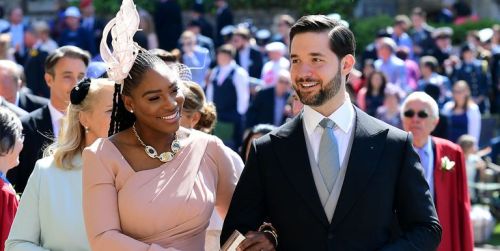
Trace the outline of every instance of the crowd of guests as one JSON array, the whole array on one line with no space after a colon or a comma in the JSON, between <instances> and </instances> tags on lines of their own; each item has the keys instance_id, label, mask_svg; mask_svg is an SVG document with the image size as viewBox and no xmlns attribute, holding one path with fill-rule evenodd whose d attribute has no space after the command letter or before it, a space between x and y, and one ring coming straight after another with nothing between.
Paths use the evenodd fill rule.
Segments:
<instances>
[{"instance_id":1,"label":"crowd of guests","mask_svg":"<svg viewBox=\"0 0 500 251\"><path fill-rule=\"evenodd\" d=\"M247 24L235 25L229 4L223 0L216 0L217 13L215 28L206 19L204 5L196 2L191 10L189 23L183 26L180 6L174 1L158 1L155 13L138 10L138 29L132 36L140 51L121 80L107 75L108 63L98 48L109 43L101 42L106 22L95 16L92 0L81 0L79 7L62 5L56 19L25 24L21 7L13 8L0 37L0 184L2 191L0 249L17 250L38 246L52 250L88 249L103 250L164 250L159 247L171 245L193 251L204 242L207 250L218 250L223 220L228 211L232 196L255 139L267 134L303 112L304 104L292 87L296 81L290 71L298 59L290 55L290 31L296 20L288 15L276 17L276 34L263 36ZM434 28L427 25L425 11L416 7L409 16L396 15L393 26L379 31L373 43L366 47L346 77L347 99L369 115L413 134L415 151L419 155L443 231L441 250L467 250L473 244L468 217L470 199L477 200L475 190L466 186L479 180L486 165L476 150L491 145L483 136L481 118L500 113L500 25L495 25L487 37L477 31L470 31L463 45L451 44L452 29L446 27ZM449 175L434 170L447 155L454 155L455 171ZM492 139L491 160L498 164L498 140ZM458 216L462 231L450 230ZM181 63L190 69L187 73L177 66ZM272 240L279 240L275 232L270 230ZM174 190L177 194L174 200L169 197ZM158 94L153 90L160 90L170 95ZM172 174L167 167L177 166ZM154 227L145 226L144 222L154 223ZM453 189L446 188L444 184L453 184ZM169 154L173 161L163 161ZM197 165L197 173L189 168ZM461 244L452 244L460 238Z\"/></svg>"}]
</instances>

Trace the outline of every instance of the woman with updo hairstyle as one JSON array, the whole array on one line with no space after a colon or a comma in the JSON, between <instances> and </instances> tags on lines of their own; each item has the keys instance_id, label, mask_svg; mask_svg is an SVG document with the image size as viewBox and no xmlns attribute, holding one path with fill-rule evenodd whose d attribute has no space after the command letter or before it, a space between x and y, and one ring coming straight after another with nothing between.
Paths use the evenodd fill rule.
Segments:
<instances>
[{"instance_id":1,"label":"woman with updo hairstyle","mask_svg":"<svg viewBox=\"0 0 500 251\"><path fill-rule=\"evenodd\" d=\"M112 108L113 82L105 79L84 79L73 88L70 95L70 104L63 119L59 136L55 142L45 150L44 158L37 161L21 198L20 204L8 238L6 242L6 250L90 250L84 227L82 207L82 150L101 137L107 137Z\"/></svg>"},{"instance_id":2,"label":"woman with updo hairstyle","mask_svg":"<svg viewBox=\"0 0 500 251\"><path fill-rule=\"evenodd\" d=\"M183 82L189 74L179 65L168 66L164 61L134 43L132 38L139 26L138 13L132 0L123 0L120 12L105 26L100 48L103 60L109 65L108 76L116 82L112 118L108 138L101 138L83 151L83 209L86 230L91 249L95 251L149 251L172 250L195 251L204 250L206 230L215 207L223 220L227 212L238 177L234 162L220 139L205 133L180 127L181 110L185 99L181 90ZM110 33L112 49L105 43Z\"/></svg>"},{"instance_id":3,"label":"woman with updo hairstyle","mask_svg":"<svg viewBox=\"0 0 500 251\"><path fill-rule=\"evenodd\" d=\"M180 120L181 126L188 128L193 128L197 130L202 131L206 133L211 133L215 125L217 118L215 105L211 102L207 102L205 97L204 92L200 85L194 82L190 81L184 81L184 87L182 88L185 99L183 106L182 113L181 122Z\"/></svg>"}]
</instances>

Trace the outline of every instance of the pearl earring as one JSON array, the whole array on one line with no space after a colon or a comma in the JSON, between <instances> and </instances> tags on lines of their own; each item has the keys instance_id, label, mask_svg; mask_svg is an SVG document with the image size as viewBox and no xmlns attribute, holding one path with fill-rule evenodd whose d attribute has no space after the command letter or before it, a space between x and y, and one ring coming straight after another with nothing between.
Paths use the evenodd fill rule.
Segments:
<instances>
[{"instance_id":1,"label":"pearl earring","mask_svg":"<svg viewBox=\"0 0 500 251\"><path fill-rule=\"evenodd\" d=\"M87 127L85 127L85 133L89 133L89 128Z\"/></svg>"},{"instance_id":2,"label":"pearl earring","mask_svg":"<svg viewBox=\"0 0 500 251\"><path fill-rule=\"evenodd\" d=\"M130 110L130 113L134 113L134 111L132 110Z\"/></svg>"}]
</instances>

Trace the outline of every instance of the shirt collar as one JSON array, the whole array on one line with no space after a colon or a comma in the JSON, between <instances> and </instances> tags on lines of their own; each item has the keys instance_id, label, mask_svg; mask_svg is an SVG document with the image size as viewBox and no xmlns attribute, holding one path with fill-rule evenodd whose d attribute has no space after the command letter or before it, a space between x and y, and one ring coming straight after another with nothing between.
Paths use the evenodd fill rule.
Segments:
<instances>
[{"instance_id":1,"label":"shirt collar","mask_svg":"<svg viewBox=\"0 0 500 251\"><path fill-rule=\"evenodd\" d=\"M346 98L343 104L334 112L327 117L332 120L343 133L348 133L353 125L354 115L354 109L349 98ZM307 105L304 106L303 118L305 125L306 131L310 136L315 129L319 124L319 123L324 117L324 116Z\"/></svg>"},{"instance_id":2,"label":"shirt collar","mask_svg":"<svg viewBox=\"0 0 500 251\"><path fill-rule=\"evenodd\" d=\"M0 179L2 179L5 183L10 184L10 183L7 178L6 174L4 174L4 173L0 171Z\"/></svg>"},{"instance_id":3,"label":"shirt collar","mask_svg":"<svg viewBox=\"0 0 500 251\"><path fill-rule=\"evenodd\" d=\"M429 157L432 150L432 145L431 136L429 136L427 142L420 148L418 148L424 150L424 151Z\"/></svg>"},{"instance_id":4,"label":"shirt collar","mask_svg":"<svg viewBox=\"0 0 500 251\"><path fill-rule=\"evenodd\" d=\"M62 113L58 110L52 105L52 102L50 102L49 101L48 106L52 121L59 121L65 115Z\"/></svg>"}]
</instances>

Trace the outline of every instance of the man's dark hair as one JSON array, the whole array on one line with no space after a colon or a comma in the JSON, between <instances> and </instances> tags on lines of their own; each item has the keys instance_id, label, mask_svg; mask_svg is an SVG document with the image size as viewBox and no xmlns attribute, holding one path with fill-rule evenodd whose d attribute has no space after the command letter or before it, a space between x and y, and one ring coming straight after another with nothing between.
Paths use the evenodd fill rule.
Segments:
<instances>
[{"instance_id":1,"label":"man's dark hair","mask_svg":"<svg viewBox=\"0 0 500 251\"><path fill-rule=\"evenodd\" d=\"M81 49L75 46L63 46L57 49L46 58L45 63L45 72L53 76L54 74L54 70L55 66L60 59L67 57L69 58L80 59L84 62L85 66L88 66L90 59L90 55L88 52Z\"/></svg>"},{"instance_id":2,"label":"man's dark hair","mask_svg":"<svg viewBox=\"0 0 500 251\"><path fill-rule=\"evenodd\" d=\"M338 57L340 59L349 54L354 56L355 52L355 41L354 34L350 31L348 27L323 15L308 15L300 18L292 27L290 31L290 42L291 44L295 35L303 33L310 32L320 33L327 32L330 39L330 43L329 43L331 51L335 53Z\"/></svg>"}]
</instances>

